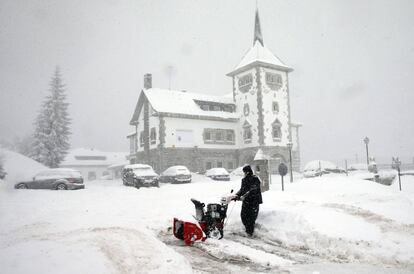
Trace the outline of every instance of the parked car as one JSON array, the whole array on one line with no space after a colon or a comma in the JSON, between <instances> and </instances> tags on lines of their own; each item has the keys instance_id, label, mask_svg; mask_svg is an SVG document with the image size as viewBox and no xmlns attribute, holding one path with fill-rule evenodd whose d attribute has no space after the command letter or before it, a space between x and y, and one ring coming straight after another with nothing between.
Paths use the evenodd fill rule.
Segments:
<instances>
[{"instance_id":1,"label":"parked car","mask_svg":"<svg viewBox=\"0 0 414 274\"><path fill-rule=\"evenodd\" d=\"M227 181L231 180L229 174L226 169L222 168L213 168L208 170L207 170L205 174L208 178L209 177L214 180Z\"/></svg>"},{"instance_id":2,"label":"parked car","mask_svg":"<svg viewBox=\"0 0 414 274\"><path fill-rule=\"evenodd\" d=\"M397 171L393 170L378 170L375 163L375 167L373 167L374 165L372 161L369 166L368 164L363 163L351 164L348 169L348 175L359 179L368 180L376 182L385 185L392 185L394 180L397 175Z\"/></svg>"},{"instance_id":3,"label":"parked car","mask_svg":"<svg viewBox=\"0 0 414 274\"><path fill-rule=\"evenodd\" d=\"M191 173L190 172L187 167L183 166L171 166L161 173L160 177L160 181L162 182L169 183L190 183L192 179Z\"/></svg>"},{"instance_id":4,"label":"parked car","mask_svg":"<svg viewBox=\"0 0 414 274\"><path fill-rule=\"evenodd\" d=\"M42 171L36 174L31 181L20 182L14 185L16 189L45 189L68 190L81 189L85 188L83 178L80 172L76 170L65 168L56 168Z\"/></svg>"},{"instance_id":5,"label":"parked car","mask_svg":"<svg viewBox=\"0 0 414 274\"><path fill-rule=\"evenodd\" d=\"M328 161L320 160L315 160L306 164L304 169L303 176L306 178L308 178L320 176L327 174L345 174L345 170L344 170L333 163Z\"/></svg>"},{"instance_id":6,"label":"parked car","mask_svg":"<svg viewBox=\"0 0 414 274\"><path fill-rule=\"evenodd\" d=\"M143 164L133 164L131 165L126 165L122 170L122 174L123 184L127 186L133 186L137 188L144 187L148 187L152 186L155 187L159 187L159 178L158 174L154 172L153 168L149 165Z\"/></svg>"}]
</instances>

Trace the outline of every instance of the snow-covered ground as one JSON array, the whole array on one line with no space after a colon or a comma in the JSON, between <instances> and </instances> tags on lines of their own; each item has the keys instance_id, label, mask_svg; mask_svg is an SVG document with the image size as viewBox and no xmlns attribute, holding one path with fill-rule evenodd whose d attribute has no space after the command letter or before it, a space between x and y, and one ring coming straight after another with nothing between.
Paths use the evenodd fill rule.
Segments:
<instances>
[{"instance_id":1,"label":"snow-covered ground","mask_svg":"<svg viewBox=\"0 0 414 274\"><path fill-rule=\"evenodd\" d=\"M230 182L214 181L200 175L193 174L193 183L177 185L161 184L160 188L135 188L123 186L121 181L98 181L88 182L85 189L73 191L33 190L16 190L12 188L14 181L0 181L0 259L1 273L235 273L374 273L414 273L414 176L402 176L402 193L398 188L398 181L389 186L345 176L331 176L297 180L292 184L285 180L285 192L281 191L280 178L273 175L270 191L263 193L264 204L260 208L255 238L245 238L239 215L241 203L230 203L224 239L220 240L211 239L188 248L171 233L172 218L194 214L194 208L189 199L193 197L204 202L218 202L222 195L239 188L241 177L233 176Z\"/></svg>"}]
</instances>

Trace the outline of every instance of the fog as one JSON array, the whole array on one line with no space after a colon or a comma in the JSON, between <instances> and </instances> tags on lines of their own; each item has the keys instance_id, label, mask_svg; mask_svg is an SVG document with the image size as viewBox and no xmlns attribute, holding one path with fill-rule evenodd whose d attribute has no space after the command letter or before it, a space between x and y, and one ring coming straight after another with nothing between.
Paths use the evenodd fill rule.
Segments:
<instances>
[{"instance_id":1,"label":"fog","mask_svg":"<svg viewBox=\"0 0 414 274\"><path fill-rule=\"evenodd\" d=\"M33 122L44 96L48 93L49 82L56 66L60 67L66 87L72 121L71 147L91 147L106 151L128 151L129 145L126 135L134 130L129 125L143 82L143 75L151 72L153 76L153 86L219 95L232 93L231 79L224 75L233 69L252 45L256 1L185 0L175 1L89 0L56 1L46 0L0 0L0 139L11 139L15 136L23 136L33 131ZM292 121L301 123L300 139L302 162L315 159L336 161L365 159L364 136L370 137L370 153L382 162L391 162L391 156L399 156L405 161L413 161L414 151L414 111L412 106L414 102L414 1L339 1L260 0L258 4L265 46L294 70L289 79L291 98Z\"/></svg>"}]
</instances>

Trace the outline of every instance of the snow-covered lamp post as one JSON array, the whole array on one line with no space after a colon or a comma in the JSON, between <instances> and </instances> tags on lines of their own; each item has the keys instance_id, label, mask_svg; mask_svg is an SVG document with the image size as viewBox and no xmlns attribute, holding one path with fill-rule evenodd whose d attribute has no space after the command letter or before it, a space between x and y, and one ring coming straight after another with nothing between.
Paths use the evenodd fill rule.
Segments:
<instances>
[{"instance_id":1,"label":"snow-covered lamp post","mask_svg":"<svg viewBox=\"0 0 414 274\"><path fill-rule=\"evenodd\" d=\"M367 137L366 136L363 140L366 146L366 152L367 166L369 165L369 157L368 148L369 138Z\"/></svg>"},{"instance_id":2,"label":"snow-covered lamp post","mask_svg":"<svg viewBox=\"0 0 414 274\"><path fill-rule=\"evenodd\" d=\"M289 161L290 169L289 167L290 171L290 181L292 184L293 180L292 164L292 151L293 143L289 142L288 141L287 146L289 150Z\"/></svg>"}]
</instances>

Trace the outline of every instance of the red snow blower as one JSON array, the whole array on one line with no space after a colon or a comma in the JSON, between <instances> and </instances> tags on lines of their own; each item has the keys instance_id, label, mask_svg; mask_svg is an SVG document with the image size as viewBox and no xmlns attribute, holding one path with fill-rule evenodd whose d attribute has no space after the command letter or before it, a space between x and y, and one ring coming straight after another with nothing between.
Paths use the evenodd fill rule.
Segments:
<instances>
[{"instance_id":1,"label":"red snow blower","mask_svg":"<svg viewBox=\"0 0 414 274\"><path fill-rule=\"evenodd\" d=\"M228 205L234 197L234 195L229 195L221 198L221 203L208 203L205 211L205 204L195 199L191 199L195 207L196 214L194 217L197 222L185 221L174 217L173 224L173 231L175 237L184 241L186 245L192 245L196 241L204 241L208 238L213 238L220 239L224 237L223 231L227 214Z\"/></svg>"}]
</instances>

